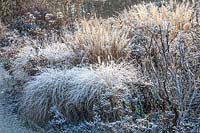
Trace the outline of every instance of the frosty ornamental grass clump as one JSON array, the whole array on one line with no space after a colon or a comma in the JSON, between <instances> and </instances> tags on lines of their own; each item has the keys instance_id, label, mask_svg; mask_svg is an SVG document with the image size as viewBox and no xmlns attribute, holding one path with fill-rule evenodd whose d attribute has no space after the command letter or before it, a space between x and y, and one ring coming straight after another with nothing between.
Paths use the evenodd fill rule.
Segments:
<instances>
[{"instance_id":1,"label":"frosty ornamental grass clump","mask_svg":"<svg viewBox=\"0 0 200 133\"><path fill-rule=\"evenodd\" d=\"M13 66L12 67L12 72L15 79L23 82L29 79L30 76L34 76L37 73L43 68L56 66L64 67L71 66L73 61L73 52L71 52L67 46L63 43L52 43L40 48L39 46L31 45L30 44L20 49L20 51L12 62Z\"/></svg>"},{"instance_id":2,"label":"frosty ornamental grass clump","mask_svg":"<svg viewBox=\"0 0 200 133\"><path fill-rule=\"evenodd\" d=\"M100 104L107 104L105 103L100 103L103 97L103 96L107 95L111 101L108 102L108 110L116 107L116 114L117 112L117 107L122 106L120 102L124 100L119 97L124 97L130 94L132 88L127 85L129 83L136 83L142 80L138 75L136 69L131 65L124 63L118 64L112 63L110 64L93 65L90 67L85 67L75 68L68 70L49 69L43 72L32 80L26 85L21 107L20 112L25 118L29 118L34 121L38 122L45 121L49 119L49 111L51 107L56 106L64 115L68 120L73 121L88 120L92 120L94 116L94 106L100 106ZM102 115L102 119L106 121L111 121L117 119L112 115L113 118L106 119L106 110L98 110L100 115ZM121 118L124 114L118 114ZM107 113L107 117L110 117Z\"/></svg>"},{"instance_id":3,"label":"frosty ornamental grass clump","mask_svg":"<svg viewBox=\"0 0 200 133\"><path fill-rule=\"evenodd\" d=\"M183 30L183 32L189 32L193 25L198 23L196 17L195 1L191 3L188 1L179 2L175 0L170 0L169 3L165 2L152 3L144 4L140 4L132 6L129 10L123 10L125 11L118 15L120 16L115 20L117 20L115 24L116 25L127 25L133 29L135 29L136 24L140 27L146 28L145 30L160 29L160 28L164 30L168 29L170 34L171 38L175 38L176 34L181 30Z\"/></svg>"},{"instance_id":4,"label":"frosty ornamental grass clump","mask_svg":"<svg viewBox=\"0 0 200 133\"><path fill-rule=\"evenodd\" d=\"M128 43L129 41L128 37L129 29L116 29L106 22L108 20L93 18L95 19L85 20L87 19L80 20L81 22L76 24L77 30L74 35L74 41L71 46L74 52L78 54L82 54L83 61L87 60L91 63L98 63L98 60L99 56L102 61L109 61L108 57L109 58L113 60L123 60L127 58L129 56L130 50L128 47Z\"/></svg>"}]
</instances>

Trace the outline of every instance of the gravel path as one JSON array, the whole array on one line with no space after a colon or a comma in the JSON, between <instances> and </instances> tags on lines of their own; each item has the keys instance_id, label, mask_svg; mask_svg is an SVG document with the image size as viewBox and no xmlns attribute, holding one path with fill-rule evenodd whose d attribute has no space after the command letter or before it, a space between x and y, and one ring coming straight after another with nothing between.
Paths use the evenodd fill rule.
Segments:
<instances>
[{"instance_id":1,"label":"gravel path","mask_svg":"<svg viewBox=\"0 0 200 133\"><path fill-rule=\"evenodd\" d=\"M12 113L4 103L4 100L2 96L3 94L3 88L4 88L8 87L5 85L5 81L3 80L7 74L6 73L6 72L1 66L0 64L0 133L33 133L33 131L32 130L22 126L21 122L17 119L17 115Z\"/></svg>"}]
</instances>

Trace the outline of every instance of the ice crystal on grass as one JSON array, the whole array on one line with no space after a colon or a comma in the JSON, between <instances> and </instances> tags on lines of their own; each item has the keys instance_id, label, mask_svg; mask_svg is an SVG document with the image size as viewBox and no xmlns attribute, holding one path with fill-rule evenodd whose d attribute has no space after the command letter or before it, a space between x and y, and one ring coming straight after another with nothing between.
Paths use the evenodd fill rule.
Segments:
<instances>
[{"instance_id":1,"label":"ice crystal on grass","mask_svg":"<svg viewBox=\"0 0 200 133\"><path fill-rule=\"evenodd\" d=\"M112 64L105 65L105 64L88 67L75 68L68 70L49 69L43 72L32 80L28 82L25 88L25 92L24 97L22 100L23 103L21 108L23 116L30 118L36 121L44 121L48 119L49 115L48 113L51 107L55 105L69 120L74 121L78 121L82 119L93 119L93 104L99 102L100 98L109 93L108 100L111 106L112 102L116 104L118 103L117 99L122 100L119 95L127 95L130 93L130 89L126 83L135 83L141 80L138 76L136 69L131 65L123 64L125 63L120 64L110 63ZM111 108L115 108L114 104Z\"/></svg>"},{"instance_id":2,"label":"ice crystal on grass","mask_svg":"<svg viewBox=\"0 0 200 133\"><path fill-rule=\"evenodd\" d=\"M5 27L1 21L0 19L0 38L4 35L5 31Z\"/></svg>"},{"instance_id":3,"label":"ice crystal on grass","mask_svg":"<svg viewBox=\"0 0 200 133\"><path fill-rule=\"evenodd\" d=\"M1 64L0 65L0 96L2 92L3 93L6 89L9 89L10 85L9 87L10 84L9 79L11 78L7 71L5 70Z\"/></svg>"},{"instance_id":4,"label":"ice crystal on grass","mask_svg":"<svg viewBox=\"0 0 200 133\"><path fill-rule=\"evenodd\" d=\"M72 59L73 54L65 44L61 43L53 43L41 48L42 47L31 45L33 46L28 45L21 49L19 53L16 57L16 58L13 62L13 73L14 77L18 80L24 81L28 79L29 77L27 76L35 75L34 73L38 71L39 72L42 68L56 66L70 66L73 61L73 57Z\"/></svg>"}]
</instances>

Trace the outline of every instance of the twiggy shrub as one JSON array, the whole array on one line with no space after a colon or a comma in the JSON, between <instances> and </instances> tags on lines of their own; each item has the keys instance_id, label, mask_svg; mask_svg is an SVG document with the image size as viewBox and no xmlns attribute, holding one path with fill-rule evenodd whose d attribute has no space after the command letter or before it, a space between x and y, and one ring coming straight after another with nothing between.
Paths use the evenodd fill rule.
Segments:
<instances>
[{"instance_id":1,"label":"twiggy shrub","mask_svg":"<svg viewBox=\"0 0 200 133\"><path fill-rule=\"evenodd\" d=\"M18 0L2 0L0 3L0 15L5 22L10 22L18 16L22 16L26 14L28 12L35 13L38 15L42 16L48 13L53 14L61 11L64 16L65 20L66 20L70 23L78 18L80 18L87 15L87 16L91 15L91 14L94 9L93 10L93 5L91 0L58 0L60 1L54 0L31 0L33 1L27 0L22 0L24 1ZM39 12L40 14L37 13Z\"/></svg>"},{"instance_id":2,"label":"twiggy shrub","mask_svg":"<svg viewBox=\"0 0 200 133\"><path fill-rule=\"evenodd\" d=\"M130 10L124 12L120 17L118 23L113 24L120 28L120 22L122 26L126 24L131 28L133 38L132 39L132 55L134 60L138 65L141 69L141 71L151 79L154 85L152 92L156 98L160 100L162 104L162 111L165 112L172 110L175 115L174 119L170 120L167 118L171 123L168 128L169 129L178 124L178 121L185 121L185 114L191 114L187 112L193 112L197 118L198 116L198 112L196 108L199 108L196 101L199 101L199 94L198 96L199 88L198 86L199 82L199 64L199 51L200 41L198 36L198 31L200 27L198 22L199 18L196 14L195 8L189 3L185 1L181 3L170 1L170 3L164 3L160 5L151 4L143 5L145 4L133 6ZM145 91L143 95L146 95Z\"/></svg>"},{"instance_id":3,"label":"twiggy shrub","mask_svg":"<svg viewBox=\"0 0 200 133\"><path fill-rule=\"evenodd\" d=\"M169 31L160 29L159 33L152 30L147 33L139 27L135 33L136 33L133 40L133 50L132 54L136 60L141 69L145 74L149 76L154 83L155 87L153 91L156 97L160 97L163 103L165 111L170 110L175 106L177 106L175 110L179 110L180 112L179 116L184 120L183 114L188 112L188 110L193 111L197 109L194 109L199 107L191 101L198 101L199 97L197 92L199 91L198 85L199 63L199 52L200 40L198 39L198 35L196 31L199 29L198 24L195 28L194 26L189 33L185 33L182 31L177 32L177 37L173 40L169 40ZM177 120L176 118L175 122L176 124Z\"/></svg>"}]
</instances>

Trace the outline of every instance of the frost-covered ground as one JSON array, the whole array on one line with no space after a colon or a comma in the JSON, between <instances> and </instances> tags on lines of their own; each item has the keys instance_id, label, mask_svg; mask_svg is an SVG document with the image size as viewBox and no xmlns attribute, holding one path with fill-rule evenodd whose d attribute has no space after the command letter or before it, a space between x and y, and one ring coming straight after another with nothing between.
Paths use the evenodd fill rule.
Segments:
<instances>
[{"instance_id":1,"label":"frost-covered ground","mask_svg":"<svg viewBox=\"0 0 200 133\"><path fill-rule=\"evenodd\" d=\"M17 114L12 113L10 108L8 107L10 106L6 106L5 100L3 96L3 89L7 87L5 84L5 81L3 80L6 76L7 75L5 70L3 69L1 65L0 66L0 93L1 91L0 96L0 133L33 133L35 132L28 128L27 128L22 125L22 122L19 121L17 117Z\"/></svg>"},{"instance_id":2,"label":"frost-covered ground","mask_svg":"<svg viewBox=\"0 0 200 133\"><path fill-rule=\"evenodd\" d=\"M0 132L3 133L33 133L33 131L31 131L31 130L27 128L22 126L20 122L17 118L17 115L15 114L11 114L5 106L3 102L1 101L3 101L1 97L0 102Z\"/></svg>"}]
</instances>

